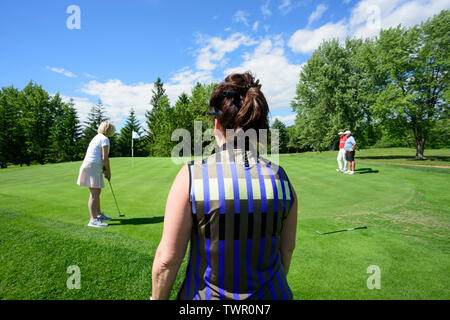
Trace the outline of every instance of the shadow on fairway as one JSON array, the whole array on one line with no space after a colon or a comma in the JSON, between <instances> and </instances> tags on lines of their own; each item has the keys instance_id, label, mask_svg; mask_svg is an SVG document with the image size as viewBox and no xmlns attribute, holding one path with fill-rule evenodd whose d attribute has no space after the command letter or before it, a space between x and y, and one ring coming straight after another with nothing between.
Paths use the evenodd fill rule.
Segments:
<instances>
[{"instance_id":1,"label":"shadow on fairway","mask_svg":"<svg viewBox=\"0 0 450 320\"><path fill-rule=\"evenodd\" d=\"M125 219L127 218L121 219L117 219L115 218L110 221L115 223L110 223L109 226L130 225L134 225L151 224L160 223L164 221L164 217L163 216L159 216L157 217L139 218L135 218Z\"/></svg>"},{"instance_id":2,"label":"shadow on fairway","mask_svg":"<svg viewBox=\"0 0 450 320\"><path fill-rule=\"evenodd\" d=\"M377 173L380 171L378 170L372 170L372 168L359 168L361 169L357 169L356 168L355 173L357 172L359 174L373 173Z\"/></svg>"},{"instance_id":3,"label":"shadow on fairway","mask_svg":"<svg viewBox=\"0 0 450 320\"><path fill-rule=\"evenodd\" d=\"M386 155L384 156L358 156L357 155L356 160L395 160L402 159L409 160L411 161L420 163L420 162L425 160L430 161L450 161L450 156L425 156L425 159L421 160L417 160L414 155L410 156L400 155Z\"/></svg>"}]
</instances>

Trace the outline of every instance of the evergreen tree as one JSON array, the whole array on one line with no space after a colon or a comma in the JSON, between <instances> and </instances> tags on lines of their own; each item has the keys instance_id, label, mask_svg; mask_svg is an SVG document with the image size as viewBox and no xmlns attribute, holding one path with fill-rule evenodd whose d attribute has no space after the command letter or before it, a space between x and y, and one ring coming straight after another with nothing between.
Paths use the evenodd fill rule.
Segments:
<instances>
[{"instance_id":1,"label":"evergreen tree","mask_svg":"<svg viewBox=\"0 0 450 320\"><path fill-rule=\"evenodd\" d=\"M178 128L182 128L188 130L191 128L192 124L191 124L193 117L193 113L190 107L190 103L189 96L184 92L179 96L174 108L174 113L175 127Z\"/></svg>"},{"instance_id":2,"label":"evergreen tree","mask_svg":"<svg viewBox=\"0 0 450 320\"><path fill-rule=\"evenodd\" d=\"M202 144L202 151L204 151L207 146L212 143L209 141L203 141L201 136L194 134L194 121L198 121L202 122L202 131L204 132L209 129L213 128L213 118L207 114L209 107L209 102L213 91L216 84L214 83L208 85L199 83L197 83L194 87L191 92L189 107L192 117L189 121L189 130L191 134L192 140L192 151L195 152L194 148L195 144Z\"/></svg>"},{"instance_id":3,"label":"evergreen tree","mask_svg":"<svg viewBox=\"0 0 450 320\"><path fill-rule=\"evenodd\" d=\"M81 149L82 128L81 124L79 120L78 113L74 106L72 98L70 103L65 105L65 118L64 116L63 126L67 128L66 131L67 136L66 141L66 145L67 149L66 153L69 160L74 161L82 159L84 150Z\"/></svg>"},{"instance_id":4,"label":"evergreen tree","mask_svg":"<svg viewBox=\"0 0 450 320\"><path fill-rule=\"evenodd\" d=\"M44 164L50 149L50 145L51 129L53 126L55 110L54 105L51 101L50 96L40 85L31 82L22 90L21 94L23 98L23 116L26 139L26 145L31 161L35 161L41 164Z\"/></svg>"},{"instance_id":5,"label":"evergreen tree","mask_svg":"<svg viewBox=\"0 0 450 320\"><path fill-rule=\"evenodd\" d=\"M97 131L100 124L104 121L109 120L109 119L106 115L105 109L103 105L101 100L99 99L97 104L92 106L88 116L88 120L86 121L84 131L83 129L82 150L86 151L89 144L93 137L97 136ZM111 146L110 155L112 148L112 144ZM110 143L111 145L111 140Z\"/></svg>"},{"instance_id":6,"label":"evergreen tree","mask_svg":"<svg viewBox=\"0 0 450 320\"><path fill-rule=\"evenodd\" d=\"M26 140L23 123L21 105L21 99L19 91L12 86L0 89L0 168L7 168L8 163L19 164L28 163L29 159L26 147Z\"/></svg>"},{"instance_id":7,"label":"evergreen tree","mask_svg":"<svg viewBox=\"0 0 450 320\"><path fill-rule=\"evenodd\" d=\"M51 151L48 160L51 162L72 161L81 159L80 141L81 137L81 127L76 109L73 106L73 99L68 103L63 103L58 93L52 100L54 106L55 114L54 123L51 132L52 132L51 139Z\"/></svg>"},{"instance_id":8,"label":"evergreen tree","mask_svg":"<svg viewBox=\"0 0 450 320\"><path fill-rule=\"evenodd\" d=\"M137 133L140 138L143 131L140 124L135 115L134 109L132 108L128 117L126 121L125 126L121 129L118 141L118 147L120 156L125 157L131 157L131 147L132 133L133 131ZM146 154L142 147L141 138L137 139L134 139L133 143L134 145L134 156L143 156Z\"/></svg>"},{"instance_id":9,"label":"evergreen tree","mask_svg":"<svg viewBox=\"0 0 450 320\"><path fill-rule=\"evenodd\" d=\"M110 148L109 153L109 157L118 157L122 156L120 154L118 143L119 138L120 134L116 131L110 138L109 136Z\"/></svg>"},{"instance_id":10,"label":"evergreen tree","mask_svg":"<svg viewBox=\"0 0 450 320\"><path fill-rule=\"evenodd\" d=\"M150 102L152 109L146 112L148 130L147 147L151 156L169 156L171 151L171 135L174 124L173 117L173 110L170 106L169 100L165 92L162 80L158 77L154 85L155 86L152 92L152 97Z\"/></svg>"},{"instance_id":11,"label":"evergreen tree","mask_svg":"<svg viewBox=\"0 0 450 320\"><path fill-rule=\"evenodd\" d=\"M288 141L289 143L287 132L286 125L277 118L276 117L271 127L271 129L275 129L279 131L278 135L279 141L279 153L284 153L288 152Z\"/></svg>"}]
</instances>

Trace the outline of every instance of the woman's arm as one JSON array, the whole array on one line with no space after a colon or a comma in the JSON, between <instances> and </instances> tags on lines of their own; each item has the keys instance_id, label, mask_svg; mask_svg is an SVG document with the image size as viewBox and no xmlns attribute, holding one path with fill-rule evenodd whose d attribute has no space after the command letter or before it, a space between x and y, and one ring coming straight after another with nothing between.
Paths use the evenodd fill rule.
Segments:
<instances>
[{"instance_id":1,"label":"woman's arm","mask_svg":"<svg viewBox=\"0 0 450 320\"><path fill-rule=\"evenodd\" d=\"M179 172L172 186L167 199L164 221L164 226L162 238L155 255L152 271L152 300L162 299L166 300L168 299L179 268L184 258L191 233L192 225L191 209L189 199L189 174L188 167L185 165Z\"/></svg>"},{"instance_id":2,"label":"woman's arm","mask_svg":"<svg viewBox=\"0 0 450 320\"><path fill-rule=\"evenodd\" d=\"M109 146L107 145L106 145L102 147L102 159L105 169L105 176L109 181L111 178L111 174L109 158L108 151Z\"/></svg>"},{"instance_id":3,"label":"woman's arm","mask_svg":"<svg viewBox=\"0 0 450 320\"><path fill-rule=\"evenodd\" d=\"M281 262L283 266L286 275L288 274L290 266L291 260L292 255L295 248L296 239L297 223L297 210L298 206L297 197L295 191L292 186L292 190L294 198L294 202L288 215L283 224L283 229L281 235L281 245L280 249L281 253Z\"/></svg>"}]
</instances>

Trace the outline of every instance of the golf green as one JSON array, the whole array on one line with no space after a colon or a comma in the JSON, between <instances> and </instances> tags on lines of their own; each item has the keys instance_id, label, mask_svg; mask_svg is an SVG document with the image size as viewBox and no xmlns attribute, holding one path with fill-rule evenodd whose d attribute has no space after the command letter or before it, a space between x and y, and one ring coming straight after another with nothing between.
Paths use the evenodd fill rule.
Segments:
<instances>
[{"instance_id":1,"label":"golf green","mask_svg":"<svg viewBox=\"0 0 450 320\"><path fill-rule=\"evenodd\" d=\"M288 279L295 299L450 299L450 269L449 230L450 224L450 169L400 165L394 163L392 153L388 161L382 161L385 150L357 151L357 173L353 176L336 172L336 152L294 154L280 155L280 163L285 169L299 197L299 212L297 242ZM76 182L80 162L74 162L0 170L0 299L148 299L151 294L151 270L153 257L162 233L165 203L170 186L180 166L174 164L167 158L135 158L133 169L131 158L112 158L111 162L113 187L121 210L127 217L119 218L112 194L107 184L101 195L102 210L114 219L107 228L88 228L87 188L77 187ZM68 289L66 282L72 274L66 272L68 267L74 265L80 268L81 289ZM315 231L326 232L367 225L367 229L321 235ZM371 266L376 266L380 288L369 289L373 273ZM183 262L172 294L174 298L183 277L185 266ZM439 153L445 165L450 153L448 149ZM405 163L404 149L399 157Z\"/></svg>"}]
</instances>

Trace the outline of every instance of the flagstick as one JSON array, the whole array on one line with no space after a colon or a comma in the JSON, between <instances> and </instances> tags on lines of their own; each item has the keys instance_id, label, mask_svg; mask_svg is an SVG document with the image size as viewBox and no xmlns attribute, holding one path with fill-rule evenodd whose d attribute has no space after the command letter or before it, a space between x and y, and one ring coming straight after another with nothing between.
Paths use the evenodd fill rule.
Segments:
<instances>
[{"instance_id":1,"label":"flagstick","mask_svg":"<svg viewBox=\"0 0 450 320\"><path fill-rule=\"evenodd\" d=\"M133 139L134 141L133 136L133 131L132 133L131 145L132 151L131 149L132 153L132 168L134 168L134 148Z\"/></svg>"}]
</instances>

